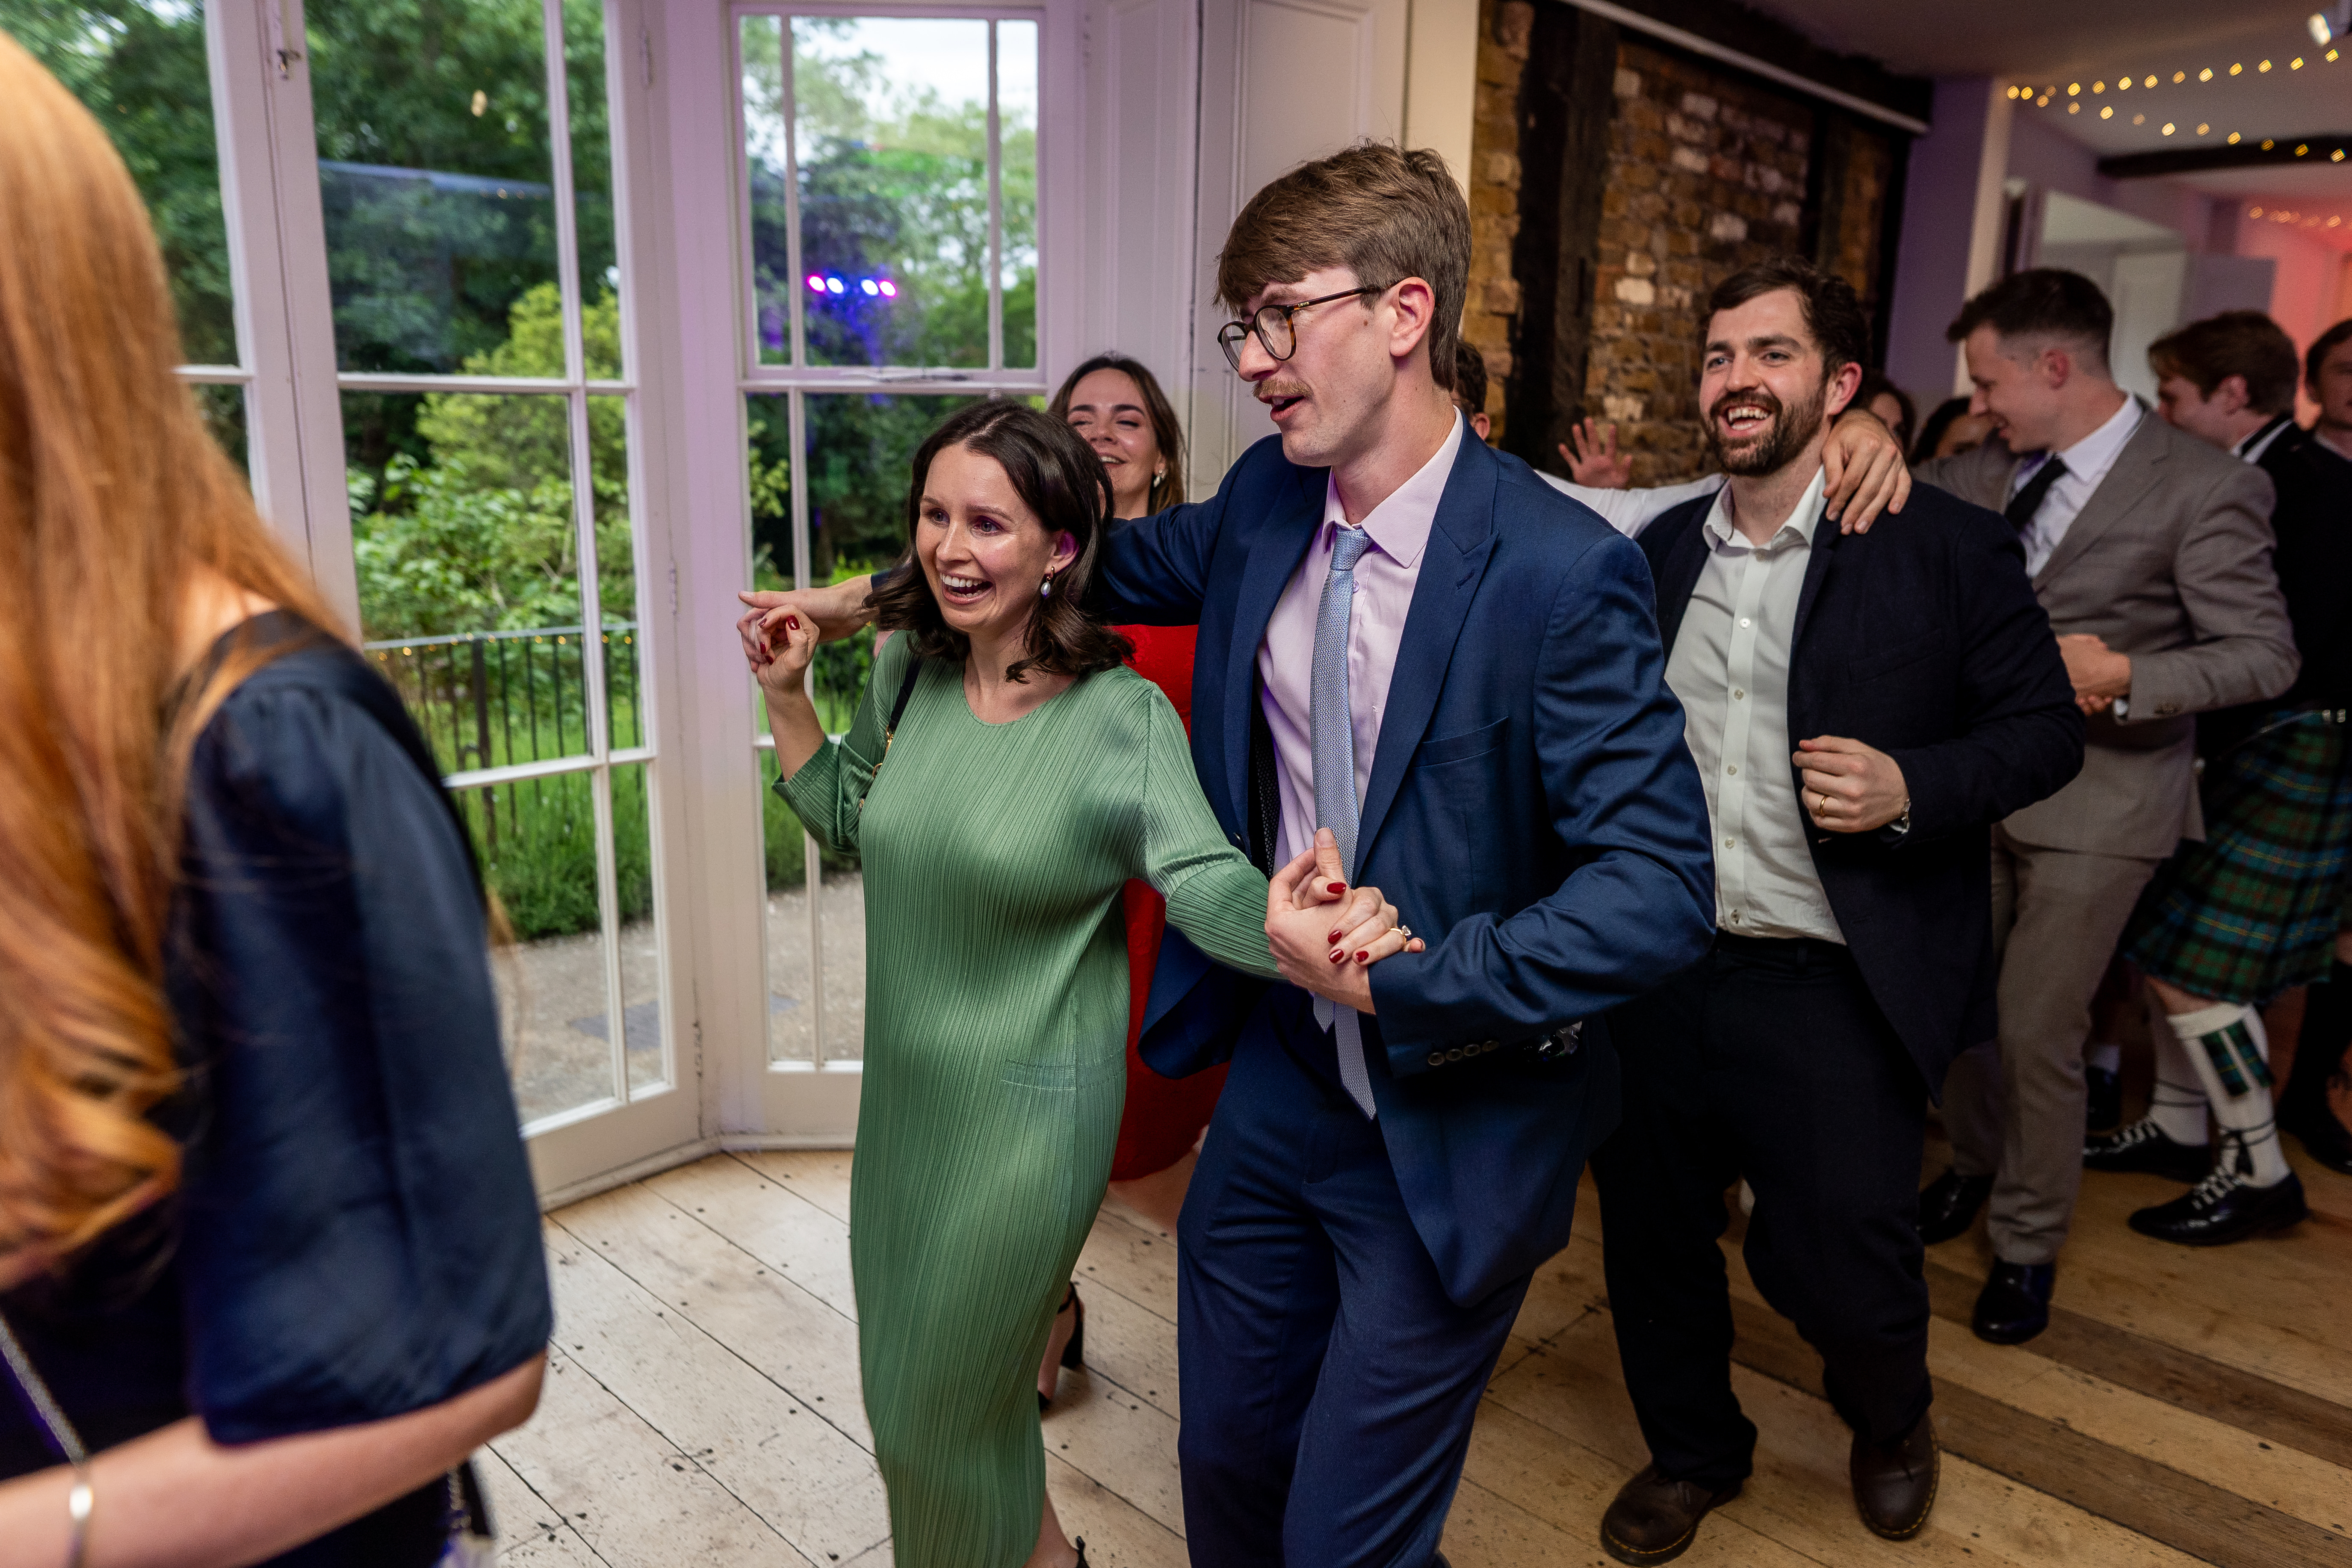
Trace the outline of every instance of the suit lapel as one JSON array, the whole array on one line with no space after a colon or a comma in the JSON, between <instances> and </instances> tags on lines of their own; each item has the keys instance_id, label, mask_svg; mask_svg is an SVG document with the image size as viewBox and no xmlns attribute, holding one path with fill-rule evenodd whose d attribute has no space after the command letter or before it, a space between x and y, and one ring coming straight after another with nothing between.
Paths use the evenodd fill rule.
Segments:
<instances>
[{"instance_id":1,"label":"suit lapel","mask_svg":"<svg viewBox=\"0 0 2352 1568\"><path fill-rule=\"evenodd\" d=\"M1843 537L1835 522L1824 516L1816 525L1808 556L1806 574L1801 589L1790 640L1791 671L1794 668L1795 651L1801 647L1807 623L1822 588L1834 568L1840 542Z\"/></svg>"},{"instance_id":2,"label":"suit lapel","mask_svg":"<svg viewBox=\"0 0 2352 1568\"><path fill-rule=\"evenodd\" d=\"M1662 650L1670 658L1691 598L1708 557L1704 528L1706 512L1700 511L1695 522L1681 529L1678 536L1668 545L1654 586ZM1651 526L1664 526L1664 519Z\"/></svg>"},{"instance_id":3,"label":"suit lapel","mask_svg":"<svg viewBox=\"0 0 2352 1568\"><path fill-rule=\"evenodd\" d=\"M1356 867L1360 877L1386 814L1394 801L1412 756L1423 738L1442 691L1451 656L1495 544L1494 512L1498 465L1491 453L1466 433L1443 494L1424 550L1391 678L1359 825Z\"/></svg>"},{"instance_id":4,"label":"suit lapel","mask_svg":"<svg viewBox=\"0 0 2352 1568\"><path fill-rule=\"evenodd\" d=\"M1275 608L1312 542L1321 519L1328 486L1328 469L1293 469L1296 489L1273 508L1252 541L1235 606L1231 640L1226 658L1223 715L1226 784L1234 823L1248 821L1251 710L1257 698L1255 662Z\"/></svg>"},{"instance_id":5,"label":"suit lapel","mask_svg":"<svg viewBox=\"0 0 2352 1568\"><path fill-rule=\"evenodd\" d=\"M2161 464L2168 455L2167 429L2154 412L2143 409L2140 423L2107 473L2033 580L2037 590L2087 552L2098 538L2128 518L2162 480Z\"/></svg>"}]
</instances>

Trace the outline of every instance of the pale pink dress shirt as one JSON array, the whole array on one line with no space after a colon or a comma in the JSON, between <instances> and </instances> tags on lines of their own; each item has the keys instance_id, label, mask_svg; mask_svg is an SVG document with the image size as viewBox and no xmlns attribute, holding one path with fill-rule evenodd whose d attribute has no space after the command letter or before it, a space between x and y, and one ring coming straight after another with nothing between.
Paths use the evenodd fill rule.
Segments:
<instances>
[{"instance_id":1,"label":"pale pink dress shirt","mask_svg":"<svg viewBox=\"0 0 2352 1568\"><path fill-rule=\"evenodd\" d=\"M1348 667L1357 797L1360 804L1373 761L1394 667L1429 532L1466 427L1458 416L1452 435L1416 473L1365 517L1361 525L1371 540L1356 564ZM1315 539L1278 601L1256 656L1265 710L1275 744L1281 815L1279 860L1286 862L1311 846L1318 826L1311 746L1311 681L1318 609L1329 570L1336 528L1347 526L1335 480L1328 480L1324 517Z\"/></svg>"}]
</instances>

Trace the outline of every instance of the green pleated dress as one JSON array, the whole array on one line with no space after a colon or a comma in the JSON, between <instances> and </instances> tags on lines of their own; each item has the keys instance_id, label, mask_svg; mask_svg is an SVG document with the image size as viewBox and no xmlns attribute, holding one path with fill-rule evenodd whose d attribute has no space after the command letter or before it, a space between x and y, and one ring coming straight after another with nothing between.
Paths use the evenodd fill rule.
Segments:
<instances>
[{"instance_id":1,"label":"green pleated dress","mask_svg":"<svg viewBox=\"0 0 2352 1568\"><path fill-rule=\"evenodd\" d=\"M821 842L862 855L868 958L864 1077L851 1201L851 1247L865 1399L889 1504L898 1568L1017 1568L1035 1548L1044 1495L1044 1460L1034 1382L1052 1321L1106 1188L1124 1095L1129 985L1120 894L1128 879L1145 879L1168 900L1170 921L1222 963L1270 976L1264 879L1227 841L1198 786L1180 719L1160 689L1124 668L1087 677L1015 721L988 725L969 710L960 665L927 659L880 771L885 723L910 659L903 635L886 644L850 733L775 786Z\"/></svg>"}]
</instances>

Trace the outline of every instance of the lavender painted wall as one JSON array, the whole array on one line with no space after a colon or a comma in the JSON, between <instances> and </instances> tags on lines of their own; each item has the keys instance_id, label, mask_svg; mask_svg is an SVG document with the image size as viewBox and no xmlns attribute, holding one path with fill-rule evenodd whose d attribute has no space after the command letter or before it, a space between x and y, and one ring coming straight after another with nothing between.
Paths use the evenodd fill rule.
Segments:
<instances>
[{"instance_id":1,"label":"lavender painted wall","mask_svg":"<svg viewBox=\"0 0 2352 1568\"><path fill-rule=\"evenodd\" d=\"M1936 84L1930 131L1912 143L1885 356L1887 375L1919 401L1922 415L1950 394L1957 363L1953 347L1944 339L1945 329L1966 299L1969 254L1981 157L1992 111L1992 85L1989 78L1939 79Z\"/></svg>"}]
</instances>

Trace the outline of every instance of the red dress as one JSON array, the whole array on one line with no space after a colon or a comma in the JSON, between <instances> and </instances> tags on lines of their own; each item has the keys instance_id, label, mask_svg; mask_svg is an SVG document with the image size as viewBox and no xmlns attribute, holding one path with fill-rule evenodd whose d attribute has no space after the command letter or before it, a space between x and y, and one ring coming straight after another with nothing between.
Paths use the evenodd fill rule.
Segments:
<instances>
[{"instance_id":1,"label":"red dress","mask_svg":"<svg viewBox=\"0 0 2352 1568\"><path fill-rule=\"evenodd\" d=\"M1139 1056L1138 1043L1159 947L1165 929L1165 902L1145 881L1129 880L1123 892L1130 974L1130 1024L1127 1048L1128 1087L1110 1177L1113 1182L1134 1180L1169 1168L1191 1150L1207 1124L1229 1069L1223 1064L1182 1079L1168 1079L1152 1070ZM1189 729L1196 628L1129 626L1116 628L1136 644L1131 666L1164 691Z\"/></svg>"}]
</instances>

